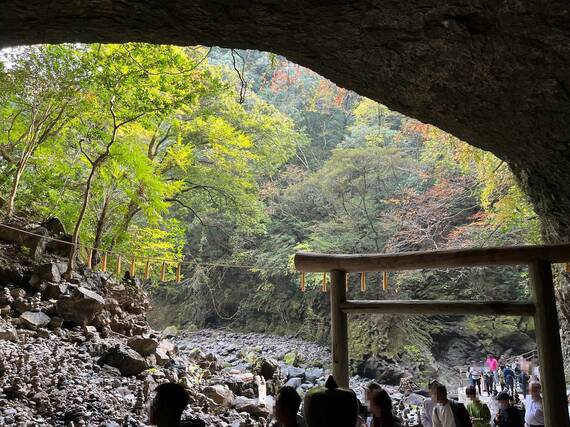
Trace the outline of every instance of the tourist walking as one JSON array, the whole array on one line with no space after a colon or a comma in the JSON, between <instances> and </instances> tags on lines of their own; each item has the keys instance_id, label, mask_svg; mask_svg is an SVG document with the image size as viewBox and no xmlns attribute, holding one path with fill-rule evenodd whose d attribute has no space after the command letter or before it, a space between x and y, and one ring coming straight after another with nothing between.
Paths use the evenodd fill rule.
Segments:
<instances>
[{"instance_id":1,"label":"tourist walking","mask_svg":"<svg viewBox=\"0 0 570 427\"><path fill-rule=\"evenodd\" d=\"M440 384L435 380L429 383L428 390L430 397L424 401L422 408L421 415L421 423L423 427L433 427L432 417L434 408L436 404L437 398L437 386Z\"/></svg>"},{"instance_id":2,"label":"tourist walking","mask_svg":"<svg viewBox=\"0 0 570 427\"><path fill-rule=\"evenodd\" d=\"M518 410L511 405L511 397L508 393L504 392L500 392L497 396L499 410L493 421L495 426L502 427L523 427L523 423Z\"/></svg>"},{"instance_id":3,"label":"tourist walking","mask_svg":"<svg viewBox=\"0 0 570 427\"><path fill-rule=\"evenodd\" d=\"M530 387L529 394L524 402L525 406L525 423L530 427L535 427L544 426L544 417L541 393L541 384L537 382L531 382Z\"/></svg>"},{"instance_id":4,"label":"tourist walking","mask_svg":"<svg viewBox=\"0 0 570 427\"><path fill-rule=\"evenodd\" d=\"M476 362L472 361L474 362L471 362L471 366L469 369L469 377L471 381L471 385L477 388L480 396L482 394L481 389L481 381L482 373L479 367L476 366Z\"/></svg>"},{"instance_id":5,"label":"tourist walking","mask_svg":"<svg viewBox=\"0 0 570 427\"><path fill-rule=\"evenodd\" d=\"M472 421L473 427L488 427L490 423L491 419L491 414L489 409L487 405L479 399L477 395L476 390L473 386L468 386L465 391L468 401L466 408Z\"/></svg>"},{"instance_id":6,"label":"tourist walking","mask_svg":"<svg viewBox=\"0 0 570 427\"><path fill-rule=\"evenodd\" d=\"M401 423L397 416L393 414L392 400L388 394L384 389L378 389L372 392L370 402L371 406L372 418L371 427L401 427Z\"/></svg>"},{"instance_id":7,"label":"tourist walking","mask_svg":"<svg viewBox=\"0 0 570 427\"><path fill-rule=\"evenodd\" d=\"M499 384L498 367L498 362L496 358L491 354L488 354L486 361L486 364L489 371L493 374L494 380L493 384L494 390L495 392L496 388L495 387Z\"/></svg>"},{"instance_id":8,"label":"tourist walking","mask_svg":"<svg viewBox=\"0 0 570 427\"><path fill-rule=\"evenodd\" d=\"M513 370L509 367L508 366L504 368L503 373L507 390L511 395L514 394L515 390L514 386L515 380L515 374Z\"/></svg>"},{"instance_id":9,"label":"tourist walking","mask_svg":"<svg viewBox=\"0 0 570 427\"><path fill-rule=\"evenodd\" d=\"M494 375L492 371L491 370L487 370L484 375L484 379L485 389L487 396L491 396L494 390Z\"/></svg>"},{"instance_id":10,"label":"tourist walking","mask_svg":"<svg viewBox=\"0 0 570 427\"><path fill-rule=\"evenodd\" d=\"M472 425L469 414L463 404L456 401L450 400L447 397L447 391L445 386L441 384L438 384L436 391L437 404L433 411L432 417L433 423L433 427L472 427Z\"/></svg>"}]
</instances>

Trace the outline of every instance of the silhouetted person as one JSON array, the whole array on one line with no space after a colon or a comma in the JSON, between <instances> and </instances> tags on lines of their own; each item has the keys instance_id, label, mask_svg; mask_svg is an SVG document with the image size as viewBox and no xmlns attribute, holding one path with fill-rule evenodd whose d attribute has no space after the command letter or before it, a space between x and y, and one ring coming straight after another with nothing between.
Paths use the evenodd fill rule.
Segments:
<instances>
[{"instance_id":1,"label":"silhouetted person","mask_svg":"<svg viewBox=\"0 0 570 427\"><path fill-rule=\"evenodd\" d=\"M464 405L456 401L450 400L447 397L447 391L445 386L440 383L437 387L436 392L437 406L434 408L432 417L433 423L433 427L472 427L470 417Z\"/></svg>"},{"instance_id":2,"label":"silhouetted person","mask_svg":"<svg viewBox=\"0 0 570 427\"><path fill-rule=\"evenodd\" d=\"M288 386L284 386L279 391L276 397L274 411L274 415L277 422L274 426L289 427L301 427L305 425L303 419L298 414L299 409L302 401L295 388Z\"/></svg>"},{"instance_id":3,"label":"silhouetted person","mask_svg":"<svg viewBox=\"0 0 570 427\"><path fill-rule=\"evenodd\" d=\"M371 427L400 427L401 424L397 417L393 414L392 402L390 397L384 389L378 389L373 391L370 398L370 402L372 415L372 420Z\"/></svg>"},{"instance_id":4,"label":"silhouetted person","mask_svg":"<svg viewBox=\"0 0 570 427\"><path fill-rule=\"evenodd\" d=\"M499 410L494 420L494 425L500 427L523 427L523 423L518 410L511 405L511 397L507 392L502 392L498 394L496 399L498 403Z\"/></svg>"},{"instance_id":5,"label":"silhouetted person","mask_svg":"<svg viewBox=\"0 0 570 427\"><path fill-rule=\"evenodd\" d=\"M156 395L151 404L150 413L150 424L160 427L179 427L182 414L189 401L189 396L182 385L174 383L165 383L160 385L155 389Z\"/></svg>"}]
</instances>

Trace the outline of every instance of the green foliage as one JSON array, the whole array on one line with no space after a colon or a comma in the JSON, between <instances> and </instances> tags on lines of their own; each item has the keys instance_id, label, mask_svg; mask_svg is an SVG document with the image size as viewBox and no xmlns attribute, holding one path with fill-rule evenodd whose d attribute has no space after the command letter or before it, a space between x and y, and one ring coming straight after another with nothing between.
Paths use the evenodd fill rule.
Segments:
<instances>
[{"instance_id":1,"label":"green foliage","mask_svg":"<svg viewBox=\"0 0 570 427\"><path fill-rule=\"evenodd\" d=\"M55 102L66 103L65 118L58 130L34 146L30 165L34 173L23 175L16 206L20 212L42 219L52 215L60 217L69 228L75 223L84 192L84 185L95 160L104 155L96 171L80 237L83 242L105 249L173 260L181 256L190 232L203 227L221 229L226 232L258 233L264 229L265 213L259 198L259 178L270 178L294 153L296 144L303 139L289 119L260 99L249 99L247 105L237 103L235 89L223 81L223 69L218 66L201 63L205 50L141 44L76 46L75 45L41 46L20 50L2 70L1 80L4 109L0 113L0 125L3 136L0 167L8 176L14 173L14 160L21 153L13 135L20 135L30 121L31 109L21 112L18 108L30 99L41 107ZM0 184L5 191L12 183L4 179Z\"/></svg>"}]
</instances>

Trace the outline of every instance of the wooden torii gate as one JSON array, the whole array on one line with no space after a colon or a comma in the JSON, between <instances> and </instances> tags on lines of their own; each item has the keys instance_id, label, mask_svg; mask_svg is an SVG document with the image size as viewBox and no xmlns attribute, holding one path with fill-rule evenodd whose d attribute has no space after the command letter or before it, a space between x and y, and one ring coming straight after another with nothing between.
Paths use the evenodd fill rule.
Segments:
<instances>
[{"instance_id":1,"label":"wooden torii gate","mask_svg":"<svg viewBox=\"0 0 570 427\"><path fill-rule=\"evenodd\" d=\"M299 272L331 272L330 295L333 375L340 387L348 387L349 372L347 313L362 313L428 315L442 314L469 315L534 316L543 394L543 404L546 427L570 427L568 415L564 369L551 264L570 262L570 244L560 245L524 246L401 253L395 254L336 254L296 253L295 266ZM347 273L382 272L421 269L498 266L528 265L532 300L524 302L501 301L393 300L346 300Z\"/></svg>"}]
</instances>

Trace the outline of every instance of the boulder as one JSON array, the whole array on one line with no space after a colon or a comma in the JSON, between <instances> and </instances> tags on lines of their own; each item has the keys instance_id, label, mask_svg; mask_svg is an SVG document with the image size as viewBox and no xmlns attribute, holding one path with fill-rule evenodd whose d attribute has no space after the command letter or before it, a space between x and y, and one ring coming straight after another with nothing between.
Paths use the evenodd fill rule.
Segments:
<instances>
[{"instance_id":1,"label":"boulder","mask_svg":"<svg viewBox=\"0 0 570 427\"><path fill-rule=\"evenodd\" d=\"M225 385L218 384L204 388L203 392L207 397L211 399L217 404L228 408L232 406L234 399L234 395L232 391Z\"/></svg>"},{"instance_id":2,"label":"boulder","mask_svg":"<svg viewBox=\"0 0 570 427\"><path fill-rule=\"evenodd\" d=\"M177 354L177 348L175 344L170 341L166 340L162 340L158 345L158 347L168 354L171 358Z\"/></svg>"},{"instance_id":3,"label":"boulder","mask_svg":"<svg viewBox=\"0 0 570 427\"><path fill-rule=\"evenodd\" d=\"M66 230L64 225L59 218L55 217L51 217L43 223L42 224L43 227L49 231L51 235L55 235L56 236L62 234L66 234Z\"/></svg>"},{"instance_id":4,"label":"boulder","mask_svg":"<svg viewBox=\"0 0 570 427\"><path fill-rule=\"evenodd\" d=\"M324 370L321 368L309 368L305 370L305 377L306 381L313 383L318 379L324 376Z\"/></svg>"},{"instance_id":5,"label":"boulder","mask_svg":"<svg viewBox=\"0 0 570 427\"><path fill-rule=\"evenodd\" d=\"M20 313L21 314L32 309L32 306L28 299L20 298L16 298L14 301L13 306L16 312Z\"/></svg>"},{"instance_id":6,"label":"boulder","mask_svg":"<svg viewBox=\"0 0 570 427\"><path fill-rule=\"evenodd\" d=\"M165 338L176 337L178 334L178 328L175 326L169 326L163 330L161 334L161 338Z\"/></svg>"},{"instance_id":7,"label":"boulder","mask_svg":"<svg viewBox=\"0 0 570 427\"><path fill-rule=\"evenodd\" d=\"M27 311L22 313L19 319L21 325L30 329L34 330L38 328L47 326L51 320L49 316L44 313L40 311Z\"/></svg>"},{"instance_id":8,"label":"boulder","mask_svg":"<svg viewBox=\"0 0 570 427\"><path fill-rule=\"evenodd\" d=\"M4 316L8 315L11 311L11 306L9 305L3 305L5 306L0 306L0 316Z\"/></svg>"},{"instance_id":9,"label":"boulder","mask_svg":"<svg viewBox=\"0 0 570 427\"><path fill-rule=\"evenodd\" d=\"M279 368L278 362L270 358L261 357L257 359L254 367L254 371L258 374L262 376L265 380L269 380L273 378L274 375L278 372Z\"/></svg>"},{"instance_id":10,"label":"boulder","mask_svg":"<svg viewBox=\"0 0 570 427\"><path fill-rule=\"evenodd\" d=\"M100 365L107 365L118 369L123 376L132 376L137 375L149 367L148 366L144 358L135 351L127 347L116 345L116 346L108 350L104 355L100 357L97 363Z\"/></svg>"},{"instance_id":11,"label":"boulder","mask_svg":"<svg viewBox=\"0 0 570 427\"><path fill-rule=\"evenodd\" d=\"M43 227L37 227L25 230L23 230L16 224L5 224L11 228L4 227L0 227L0 241L12 242L29 248L31 256L36 260L41 258L48 242L47 236L50 234L47 229ZM28 232L35 234L31 236Z\"/></svg>"},{"instance_id":12,"label":"boulder","mask_svg":"<svg viewBox=\"0 0 570 427\"><path fill-rule=\"evenodd\" d=\"M294 378L290 378L286 383L285 385L296 389L302 385L303 381L301 378L295 377Z\"/></svg>"},{"instance_id":13,"label":"boulder","mask_svg":"<svg viewBox=\"0 0 570 427\"><path fill-rule=\"evenodd\" d=\"M0 340L17 341L18 337L16 330L12 325L4 323L0 323Z\"/></svg>"},{"instance_id":14,"label":"boulder","mask_svg":"<svg viewBox=\"0 0 570 427\"><path fill-rule=\"evenodd\" d=\"M56 300L60 298L66 292L67 288L67 284L63 283L46 283L45 287L42 293L43 300L55 299Z\"/></svg>"},{"instance_id":15,"label":"boulder","mask_svg":"<svg viewBox=\"0 0 570 427\"><path fill-rule=\"evenodd\" d=\"M56 283L61 281L61 276L60 271L56 263L49 263L40 266L35 270L30 279L29 283L32 288L37 289L42 283L47 282L54 282Z\"/></svg>"},{"instance_id":16,"label":"boulder","mask_svg":"<svg viewBox=\"0 0 570 427\"><path fill-rule=\"evenodd\" d=\"M82 326L89 324L93 320L95 316L103 310L105 303L104 298L98 294L83 287L78 287L73 292L71 296L62 296L58 301L56 305L56 313L65 320L74 322Z\"/></svg>"},{"instance_id":17,"label":"boulder","mask_svg":"<svg viewBox=\"0 0 570 427\"><path fill-rule=\"evenodd\" d=\"M266 418L270 415L270 411L265 407L260 406L257 399L248 398L243 396L237 396L234 401L234 405L235 409L239 412L244 412L249 414L257 418Z\"/></svg>"},{"instance_id":18,"label":"boulder","mask_svg":"<svg viewBox=\"0 0 570 427\"><path fill-rule=\"evenodd\" d=\"M158 346L158 341L153 338L147 338L140 336L135 336L130 338L127 342L127 346L134 350L142 356L145 357L150 355L154 353Z\"/></svg>"},{"instance_id":19,"label":"boulder","mask_svg":"<svg viewBox=\"0 0 570 427\"><path fill-rule=\"evenodd\" d=\"M52 316L50 322L49 327L51 327L53 329L58 329L62 326L64 319L61 318L56 316Z\"/></svg>"},{"instance_id":20,"label":"boulder","mask_svg":"<svg viewBox=\"0 0 570 427\"><path fill-rule=\"evenodd\" d=\"M10 293L13 299L24 298L26 297L26 291L23 289L18 287L10 290Z\"/></svg>"},{"instance_id":21,"label":"boulder","mask_svg":"<svg viewBox=\"0 0 570 427\"><path fill-rule=\"evenodd\" d=\"M0 305L2 306L6 305L10 305L13 303L14 299L8 288L3 287L5 288L0 289Z\"/></svg>"},{"instance_id":22,"label":"boulder","mask_svg":"<svg viewBox=\"0 0 570 427\"><path fill-rule=\"evenodd\" d=\"M154 354L155 359L158 366L162 366L166 364L170 359L168 355L164 350L159 347L160 348L157 348Z\"/></svg>"},{"instance_id":23,"label":"boulder","mask_svg":"<svg viewBox=\"0 0 570 427\"><path fill-rule=\"evenodd\" d=\"M291 366L287 368L287 374L288 378L299 378L304 379L306 373L305 369Z\"/></svg>"}]
</instances>

